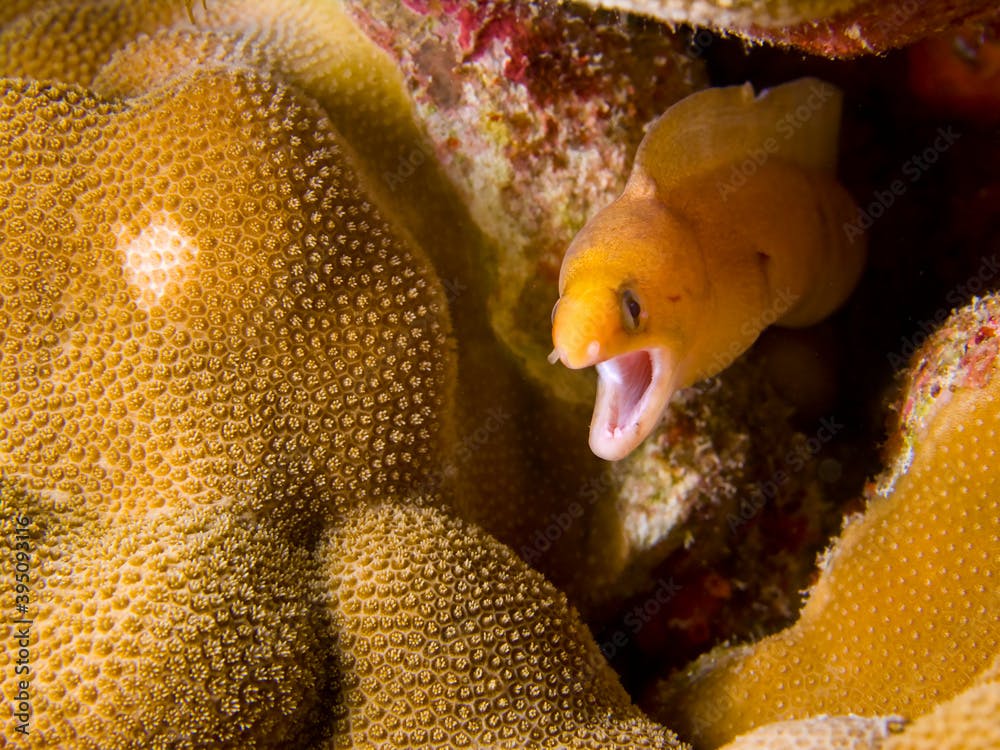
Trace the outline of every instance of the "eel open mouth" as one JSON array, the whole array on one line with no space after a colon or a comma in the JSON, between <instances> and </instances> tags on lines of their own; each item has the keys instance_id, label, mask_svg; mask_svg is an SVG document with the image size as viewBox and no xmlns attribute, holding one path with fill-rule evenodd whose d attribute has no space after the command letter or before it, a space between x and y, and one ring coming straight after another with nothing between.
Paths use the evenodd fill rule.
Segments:
<instances>
[{"instance_id":1,"label":"eel open mouth","mask_svg":"<svg viewBox=\"0 0 1000 750\"><path fill-rule=\"evenodd\" d=\"M644 440L657 424L675 389L676 369L665 349L650 347L614 357L596 364L598 375L598 386L590 432L590 447L597 456L612 461L623 459Z\"/></svg>"}]
</instances>

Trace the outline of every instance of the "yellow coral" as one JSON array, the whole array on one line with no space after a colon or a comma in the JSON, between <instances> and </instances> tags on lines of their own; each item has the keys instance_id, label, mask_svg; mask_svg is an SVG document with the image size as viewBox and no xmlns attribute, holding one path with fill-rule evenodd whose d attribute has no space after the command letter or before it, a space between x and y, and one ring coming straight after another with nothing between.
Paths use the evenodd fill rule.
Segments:
<instances>
[{"instance_id":1,"label":"yellow coral","mask_svg":"<svg viewBox=\"0 0 1000 750\"><path fill-rule=\"evenodd\" d=\"M7 482L0 489L0 525L4 560L12 559L16 534L26 539L29 607L22 620L4 629L6 644L23 634L23 649L0 649L4 731L11 741L20 736L33 747L215 747L246 748L280 745L308 738L326 696L327 666L323 659L302 659L303 653L322 654L329 646L325 617L311 593L312 565L304 551L292 549L282 535L219 510L167 511L152 517L117 524L89 523L65 506L57 512L39 497ZM20 690L27 716L14 715ZM5 582L4 600L14 600Z\"/></svg>"},{"instance_id":2,"label":"yellow coral","mask_svg":"<svg viewBox=\"0 0 1000 750\"><path fill-rule=\"evenodd\" d=\"M561 593L503 546L473 526L450 519L432 508L361 506L337 526L322 549L334 628L344 660L343 711L330 747L454 747L668 748L678 746L673 734L646 719L632 705L586 629Z\"/></svg>"},{"instance_id":3,"label":"yellow coral","mask_svg":"<svg viewBox=\"0 0 1000 750\"><path fill-rule=\"evenodd\" d=\"M739 737L725 746L723 750L838 750L995 750L1000 744L1000 687L995 670L997 659L993 669L988 669L979 676L973 685L908 725L899 717L876 718L853 716L825 716L768 724Z\"/></svg>"},{"instance_id":4,"label":"yellow coral","mask_svg":"<svg viewBox=\"0 0 1000 750\"><path fill-rule=\"evenodd\" d=\"M901 715L911 720L965 689L997 652L1000 639L997 542L1000 536L996 499L1000 494L1000 474L994 470L1000 427L1000 379L988 345L978 361L966 366L976 376L954 381L950 390L929 390L936 398L915 444L914 460L886 498L873 498L863 518L854 520L824 561L824 569L796 625L755 645L714 651L659 689L656 714L700 747L715 747L748 730L770 722L824 714ZM963 313L965 336L978 341L981 318L995 319L999 304L994 298ZM963 337L952 346L975 352L975 345ZM934 364L923 363L916 371L917 382ZM942 355L955 368L957 359Z\"/></svg>"},{"instance_id":5,"label":"yellow coral","mask_svg":"<svg viewBox=\"0 0 1000 750\"><path fill-rule=\"evenodd\" d=\"M375 494L398 494L434 466L453 378L444 295L429 265L398 230L386 223L355 177L349 152L310 99L262 74L220 66L203 68L163 90L113 104L68 87L8 82L3 90L5 220L3 346L5 427L0 447L8 471L29 478L31 489L89 494L103 512L241 497L256 509L311 506L328 514Z\"/></svg>"},{"instance_id":6,"label":"yellow coral","mask_svg":"<svg viewBox=\"0 0 1000 750\"><path fill-rule=\"evenodd\" d=\"M884 750L996 750L1000 745L1000 680L980 682L935 708L932 712L918 719L900 735L892 738L883 745Z\"/></svg>"},{"instance_id":7,"label":"yellow coral","mask_svg":"<svg viewBox=\"0 0 1000 750\"><path fill-rule=\"evenodd\" d=\"M244 34L181 31L200 64L163 54L167 46L155 31L116 57L111 53L137 29L116 26L141 17L153 25L169 3L144 17L130 6L55 4L33 10L7 28L0 74L60 75L98 90L12 78L0 80L0 222L3 227L0 323L0 468L8 478L3 519L13 510L34 519L37 570L30 679L32 746L99 747L274 746L300 742L314 730L315 709L325 700L327 634L312 583L313 561L298 543L315 539L321 522L374 494L398 498L425 479L447 437L454 364L443 291L423 253L376 206L352 154L321 107L300 89L251 65L266 58ZM4 693L14 696L18 683L8 650L3 655ZM81 55L44 55L61 41L80 47ZM0 594L8 600L14 581L4 577ZM43 56L57 67L31 69ZM11 725L11 704L4 702L5 727ZM5 527L4 554L15 544Z\"/></svg>"}]
</instances>

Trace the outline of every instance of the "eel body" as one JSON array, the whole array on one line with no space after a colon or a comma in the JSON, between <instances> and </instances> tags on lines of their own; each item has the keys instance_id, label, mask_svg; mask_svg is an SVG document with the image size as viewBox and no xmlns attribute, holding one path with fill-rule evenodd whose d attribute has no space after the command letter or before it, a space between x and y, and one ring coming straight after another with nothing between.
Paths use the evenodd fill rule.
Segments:
<instances>
[{"instance_id":1,"label":"eel body","mask_svg":"<svg viewBox=\"0 0 1000 750\"><path fill-rule=\"evenodd\" d=\"M589 443L595 454L610 461L624 458L652 432L674 392L725 369L771 324L796 327L812 325L832 313L850 294L864 266L865 238L855 222L858 209L835 175L841 104L840 90L817 79L803 78L754 95L751 85L707 89L678 102L653 123L639 148L624 193L585 224L564 254L552 324L554 348L549 360L573 368L597 367L598 385Z\"/></svg>"}]
</instances>

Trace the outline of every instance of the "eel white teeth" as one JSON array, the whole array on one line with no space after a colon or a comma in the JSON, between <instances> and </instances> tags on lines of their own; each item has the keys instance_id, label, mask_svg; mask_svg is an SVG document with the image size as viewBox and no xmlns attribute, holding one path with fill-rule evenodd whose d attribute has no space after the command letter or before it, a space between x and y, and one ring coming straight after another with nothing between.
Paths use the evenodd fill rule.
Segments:
<instances>
[{"instance_id":1,"label":"eel white teeth","mask_svg":"<svg viewBox=\"0 0 1000 750\"><path fill-rule=\"evenodd\" d=\"M638 446L657 424L675 390L676 370L665 348L651 347L627 353L596 364L598 375L598 386L590 432L590 446L595 455L610 461L621 460Z\"/></svg>"}]
</instances>

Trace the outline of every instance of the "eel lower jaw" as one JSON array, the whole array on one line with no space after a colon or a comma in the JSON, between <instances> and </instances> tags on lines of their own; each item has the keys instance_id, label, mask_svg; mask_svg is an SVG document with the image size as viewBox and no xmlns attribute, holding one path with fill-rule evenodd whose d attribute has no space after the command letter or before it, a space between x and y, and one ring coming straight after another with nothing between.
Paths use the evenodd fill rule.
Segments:
<instances>
[{"instance_id":1,"label":"eel lower jaw","mask_svg":"<svg viewBox=\"0 0 1000 750\"><path fill-rule=\"evenodd\" d=\"M596 364L598 376L598 388L590 430L589 444L595 455L606 460L615 461L625 458L649 435L659 421L676 388L677 370L675 363L667 350L659 347L650 347L614 357Z\"/></svg>"}]
</instances>

